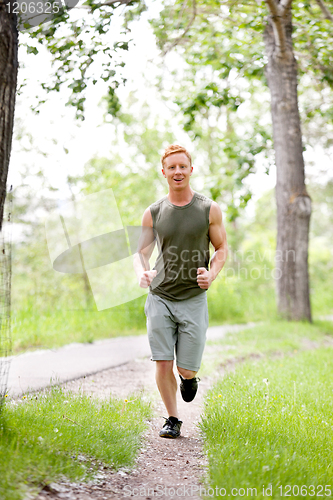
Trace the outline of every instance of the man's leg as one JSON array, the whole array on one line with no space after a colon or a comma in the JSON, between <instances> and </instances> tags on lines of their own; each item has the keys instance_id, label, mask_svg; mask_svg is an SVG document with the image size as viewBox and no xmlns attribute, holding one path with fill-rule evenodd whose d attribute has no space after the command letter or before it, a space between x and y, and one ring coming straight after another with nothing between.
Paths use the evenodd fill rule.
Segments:
<instances>
[{"instance_id":1,"label":"man's leg","mask_svg":"<svg viewBox=\"0 0 333 500\"><path fill-rule=\"evenodd\" d=\"M178 418L178 413L176 397L177 389L177 382L173 370L173 360L157 360L156 363L156 382L162 399L166 408L169 417L172 416Z\"/></svg>"},{"instance_id":2,"label":"man's leg","mask_svg":"<svg viewBox=\"0 0 333 500\"><path fill-rule=\"evenodd\" d=\"M168 414L168 416L163 427L159 433L159 436L165 438L176 438L180 436L180 431L182 423L178 418L177 402L176 401L177 383L173 371L173 360L156 360L156 379L157 385Z\"/></svg>"},{"instance_id":3,"label":"man's leg","mask_svg":"<svg viewBox=\"0 0 333 500\"><path fill-rule=\"evenodd\" d=\"M197 372L185 369L182 368L177 366L177 370L180 375L185 379L191 379L195 377Z\"/></svg>"},{"instance_id":4,"label":"man's leg","mask_svg":"<svg viewBox=\"0 0 333 500\"><path fill-rule=\"evenodd\" d=\"M147 325L148 337L152 354L152 358L156 363L156 380L159 391L168 413L168 416L158 436L165 438L176 438L180 436L180 431L182 423L178 418L177 401L176 403L177 383L173 371L174 347L178 336L177 325L173 318L173 314L170 309L171 305L161 298L149 293L146 303L145 311L147 316Z\"/></svg>"},{"instance_id":5,"label":"man's leg","mask_svg":"<svg viewBox=\"0 0 333 500\"><path fill-rule=\"evenodd\" d=\"M195 376L200 366L205 343L206 333L208 325L208 320L207 299L206 294L202 294L178 303L177 315L175 319L178 321L178 341L176 347L176 359L178 372L181 378L180 389L182 397L185 402L191 402L194 398L197 392L199 379Z\"/></svg>"}]
</instances>

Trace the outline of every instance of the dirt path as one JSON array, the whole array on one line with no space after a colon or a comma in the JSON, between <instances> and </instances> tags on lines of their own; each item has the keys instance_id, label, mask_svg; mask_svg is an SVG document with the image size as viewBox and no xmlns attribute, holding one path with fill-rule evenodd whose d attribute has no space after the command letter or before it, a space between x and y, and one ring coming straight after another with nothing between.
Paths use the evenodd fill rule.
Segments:
<instances>
[{"instance_id":1,"label":"dirt path","mask_svg":"<svg viewBox=\"0 0 333 500\"><path fill-rule=\"evenodd\" d=\"M202 498L199 493L200 487L202 493L205 487L204 480L206 473L206 459L202 449L202 442L198 425L203 408L204 394L218 377L234 369L238 364L246 359L256 359L265 356L261 354L254 354L243 358L231 359L215 370L214 377L204 376L199 385L199 391L194 401L188 404L183 401L178 390L178 398L180 417L183 421L181 438L173 440L159 438L158 433L164 422L163 416L167 416L155 385L154 364L149 358L139 359L116 368L113 368L64 384L69 389L75 392L81 392L99 398L114 396L129 400L131 394L141 392L143 396L148 395L150 400L154 398L154 417L150 422L134 470L122 470L115 472L108 470L101 470L95 483L82 483L78 484L59 482L40 492L33 500L106 500L138 497L145 500L160 498L169 500L183 498L190 500ZM302 350L315 349L323 345L332 346L333 340L327 337L322 344L304 339ZM205 362L209 364L210 356L216 356L216 345L207 345L205 351ZM270 356L283 356L287 354L276 352Z\"/></svg>"},{"instance_id":2,"label":"dirt path","mask_svg":"<svg viewBox=\"0 0 333 500\"><path fill-rule=\"evenodd\" d=\"M147 500L158 498L171 500L180 498L193 499L200 498L199 489L204 487L202 481L205 475L206 460L203 453L199 430L197 425L199 421L203 403L203 395L213 381L207 377L200 382L198 394L194 401L190 404L183 402L179 392L178 397L180 417L183 421L181 437L175 440L159 438L158 433L164 422L163 416L167 416L163 405L159 400L154 377L154 363L147 358L137 360L131 363L65 384L67 388L74 391L82 391L87 394L92 394L96 397L108 397L112 395L127 399L131 393L141 391L145 394L156 394L155 415L152 420L134 470L130 471L121 470L117 473L103 471L97 484L79 484L61 483L53 484L37 496L36 500L64 499L69 500L104 500L137 497Z\"/></svg>"},{"instance_id":3,"label":"dirt path","mask_svg":"<svg viewBox=\"0 0 333 500\"><path fill-rule=\"evenodd\" d=\"M202 442L198 425L203 408L204 394L219 376L234 369L238 363L246 360L241 358L230 360L214 372L214 377L203 376L199 386L199 391L194 401L189 404L183 401L178 390L178 398L180 417L183 421L181 438L173 440L159 438L158 433L164 422L163 418L166 414L155 384L154 371L154 363L148 358L144 358L64 384L69 389L75 392L81 392L99 398L114 396L129 400L131 394L141 392L155 399L154 417L150 422L134 470L122 470L115 472L108 470L101 470L96 482L75 484L63 482L52 484L37 495L33 500L106 500L138 497L145 500L160 498L169 500L182 498L198 500L205 487L204 480L206 473L206 458L202 450ZM318 348L322 345L332 346L333 340L327 337L323 343L304 341L302 348L305 350ZM210 356L216 353L216 345L207 345L205 351L206 364ZM245 357L247 359L262 358L263 354L255 354ZM272 357L286 355L277 351Z\"/></svg>"}]
</instances>

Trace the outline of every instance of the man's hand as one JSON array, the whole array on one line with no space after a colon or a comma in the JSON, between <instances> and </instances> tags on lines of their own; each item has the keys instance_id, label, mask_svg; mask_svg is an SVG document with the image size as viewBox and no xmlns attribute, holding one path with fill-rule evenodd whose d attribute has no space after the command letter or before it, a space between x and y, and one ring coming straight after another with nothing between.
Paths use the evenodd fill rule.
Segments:
<instances>
[{"instance_id":1,"label":"man's hand","mask_svg":"<svg viewBox=\"0 0 333 500\"><path fill-rule=\"evenodd\" d=\"M157 275L157 271L156 270L152 270L150 271L144 271L141 276L139 280L139 283L140 287L145 288L147 288L151 283L156 276Z\"/></svg>"},{"instance_id":2,"label":"man's hand","mask_svg":"<svg viewBox=\"0 0 333 500\"><path fill-rule=\"evenodd\" d=\"M201 267L197 269L197 282L199 287L203 289L208 289L210 286L213 280L213 278L210 272L205 269L207 268Z\"/></svg>"}]
</instances>

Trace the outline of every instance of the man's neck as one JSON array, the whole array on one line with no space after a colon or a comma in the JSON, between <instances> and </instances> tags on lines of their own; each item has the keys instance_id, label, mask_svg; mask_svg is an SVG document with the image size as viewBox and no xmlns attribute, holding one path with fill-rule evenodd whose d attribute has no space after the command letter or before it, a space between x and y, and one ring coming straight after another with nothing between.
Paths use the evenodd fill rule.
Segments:
<instances>
[{"instance_id":1,"label":"man's neck","mask_svg":"<svg viewBox=\"0 0 333 500\"><path fill-rule=\"evenodd\" d=\"M188 185L188 189L187 189L183 191L174 191L169 189L168 198L171 203L178 206L184 206L190 203L193 197L194 193L194 192Z\"/></svg>"}]
</instances>

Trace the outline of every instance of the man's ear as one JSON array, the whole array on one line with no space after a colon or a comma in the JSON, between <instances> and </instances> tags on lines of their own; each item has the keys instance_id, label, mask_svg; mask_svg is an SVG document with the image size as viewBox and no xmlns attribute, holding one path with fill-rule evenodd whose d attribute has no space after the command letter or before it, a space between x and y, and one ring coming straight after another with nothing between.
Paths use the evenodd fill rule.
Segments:
<instances>
[{"instance_id":1,"label":"man's ear","mask_svg":"<svg viewBox=\"0 0 333 500\"><path fill-rule=\"evenodd\" d=\"M164 177L166 177L166 176L163 166L161 170L161 171Z\"/></svg>"},{"instance_id":2,"label":"man's ear","mask_svg":"<svg viewBox=\"0 0 333 500\"><path fill-rule=\"evenodd\" d=\"M192 175L193 171L193 166L191 166L191 170L190 175Z\"/></svg>"}]
</instances>

